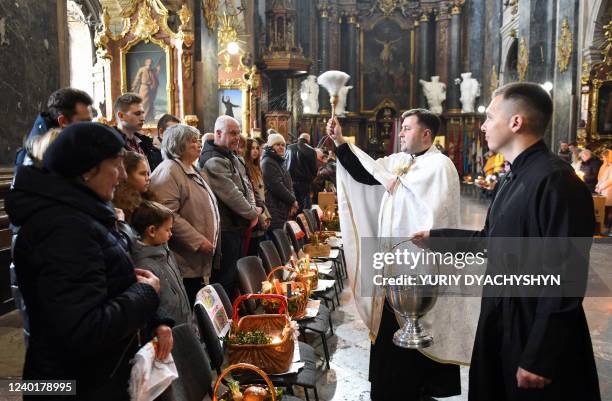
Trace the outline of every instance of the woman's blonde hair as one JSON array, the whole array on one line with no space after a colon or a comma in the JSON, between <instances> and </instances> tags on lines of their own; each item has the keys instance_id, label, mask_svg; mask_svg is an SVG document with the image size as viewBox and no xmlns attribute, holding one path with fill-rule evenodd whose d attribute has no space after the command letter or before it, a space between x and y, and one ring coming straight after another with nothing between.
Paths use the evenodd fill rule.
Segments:
<instances>
[{"instance_id":1,"label":"woman's blonde hair","mask_svg":"<svg viewBox=\"0 0 612 401\"><path fill-rule=\"evenodd\" d=\"M52 128L42 135L36 137L31 141L30 146L30 154L33 160L34 165L38 167L42 167L42 163L44 154L50 145L58 137L62 130L63 129L59 128Z\"/></svg>"}]
</instances>

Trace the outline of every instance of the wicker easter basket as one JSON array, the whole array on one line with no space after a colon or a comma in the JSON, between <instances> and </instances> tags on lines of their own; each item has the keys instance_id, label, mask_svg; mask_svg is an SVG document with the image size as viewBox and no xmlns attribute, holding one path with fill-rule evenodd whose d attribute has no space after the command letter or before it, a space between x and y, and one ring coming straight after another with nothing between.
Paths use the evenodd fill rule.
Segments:
<instances>
[{"instance_id":1,"label":"wicker easter basket","mask_svg":"<svg viewBox=\"0 0 612 401\"><path fill-rule=\"evenodd\" d=\"M281 270L289 271L295 273L296 273L296 280L291 282L292 287L296 287L300 289L301 293L292 295L291 297L287 297L287 310L290 316L295 319L302 319L307 313L306 308L310 292L309 284L302 278L297 270L287 266L280 266L271 270L266 279L271 283L273 283L274 277L274 273ZM278 313L280 303L276 301L263 300L262 305L267 313ZM274 284L271 289L275 290Z\"/></svg>"},{"instance_id":2,"label":"wicker easter basket","mask_svg":"<svg viewBox=\"0 0 612 401\"><path fill-rule=\"evenodd\" d=\"M312 257L329 257L331 250L331 246L324 244L318 243L320 244L305 244L303 248L304 253L305 253Z\"/></svg>"},{"instance_id":3,"label":"wicker easter basket","mask_svg":"<svg viewBox=\"0 0 612 401\"><path fill-rule=\"evenodd\" d=\"M293 328L290 323L290 318L286 315L287 307L286 297L274 294L248 294L237 297L233 304L233 321L230 336L241 331L246 332L254 330L263 331L269 338L279 338L279 342L267 344L228 344L228 357L230 364L243 363L249 363L259 367L268 374L277 374L286 372L290 369L293 360L294 346ZM280 304L279 314L250 315L239 318L238 310L240 303L249 299L277 300Z\"/></svg>"},{"instance_id":4,"label":"wicker easter basket","mask_svg":"<svg viewBox=\"0 0 612 401\"><path fill-rule=\"evenodd\" d=\"M299 274L302 281L308 284L310 292L314 291L318 286L319 273L318 269L318 265L316 261L312 260L309 264L314 262L315 267L306 266L305 263L306 263L304 259L302 259L297 263L300 267L298 275Z\"/></svg>"},{"instance_id":5,"label":"wicker easter basket","mask_svg":"<svg viewBox=\"0 0 612 401\"><path fill-rule=\"evenodd\" d=\"M277 399L275 388L272 383L267 374L261 369L251 364L243 363L239 363L237 364L233 364L224 369L221 373L217 378L215 382L212 396L212 401L219 401L225 397L220 398L219 399L217 395L221 384L223 379L230 373L235 370L249 370L253 371L263 378L267 386L272 401L276 401Z\"/></svg>"}]
</instances>

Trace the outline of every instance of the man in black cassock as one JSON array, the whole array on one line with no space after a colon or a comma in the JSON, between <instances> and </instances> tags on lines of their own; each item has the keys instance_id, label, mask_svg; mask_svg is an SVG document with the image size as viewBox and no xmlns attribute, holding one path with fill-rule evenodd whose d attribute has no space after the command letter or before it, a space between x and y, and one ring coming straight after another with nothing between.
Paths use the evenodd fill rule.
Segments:
<instances>
[{"instance_id":1,"label":"man in black cassock","mask_svg":"<svg viewBox=\"0 0 612 401\"><path fill-rule=\"evenodd\" d=\"M530 270L539 269L536 273L561 273L579 283L580 291L545 287L537 296L523 297L520 289L508 295L509 290L484 288L478 325L470 368L469 401L600 401L600 394L590 335L582 305L582 298L587 276L589 251L595 224L593 202L589 191L570 166L552 153L543 141L543 136L552 114L552 100L545 90L533 83L512 83L497 90L487 110L487 119L482 126L489 148L502 154L511 164L511 171L497 186L483 230L475 231L443 229L417 233L414 242L440 249L440 238L465 237L463 249L486 248L488 259L487 273L509 273L525 264ZM519 236L523 242L519 248L511 245ZM533 251L534 243L540 244L537 252Z\"/></svg>"}]
</instances>

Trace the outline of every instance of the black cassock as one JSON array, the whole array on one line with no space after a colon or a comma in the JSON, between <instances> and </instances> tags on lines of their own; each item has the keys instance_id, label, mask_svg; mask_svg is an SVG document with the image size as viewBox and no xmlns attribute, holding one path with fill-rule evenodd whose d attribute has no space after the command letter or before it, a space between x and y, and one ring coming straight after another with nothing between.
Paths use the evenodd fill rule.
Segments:
<instances>
[{"instance_id":1,"label":"black cassock","mask_svg":"<svg viewBox=\"0 0 612 401\"><path fill-rule=\"evenodd\" d=\"M419 401L423 395L437 397L447 397L461 394L460 373L458 365L438 363L416 350L405 349L395 346L392 341L393 334L398 330L399 326L389 304L385 301L382 318L378 334L375 342L371 348L369 372L369 379L371 383L371 399L375 401ZM346 143L337 147L337 158L342 165L356 181L366 185L381 185L372 175L365 170L355 155L350 150ZM427 151L414 155L419 156Z\"/></svg>"},{"instance_id":2,"label":"black cassock","mask_svg":"<svg viewBox=\"0 0 612 401\"><path fill-rule=\"evenodd\" d=\"M537 297L510 296L502 290L485 287L470 368L469 401L600 401L600 394L590 335L582 305L582 293L561 297L559 293L541 293ZM524 151L515 159L510 172L499 184L488 212L484 230L472 231L448 229L430 230L432 247L436 248L438 239L452 237L472 237L463 243L464 249L486 247L488 259L487 274L516 271L518 259L543 273L568 273L576 281L586 283L589 252L595 223L593 202L589 191L570 166L549 151L541 140ZM516 375L518 367L553 380L543 389L518 389ZM513 246L510 237L524 241L522 246ZM582 241L569 241L569 237L582 237ZM539 252L533 252L533 243L538 243ZM541 291L560 291L551 289Z\"/></svg>"}]
</instances>

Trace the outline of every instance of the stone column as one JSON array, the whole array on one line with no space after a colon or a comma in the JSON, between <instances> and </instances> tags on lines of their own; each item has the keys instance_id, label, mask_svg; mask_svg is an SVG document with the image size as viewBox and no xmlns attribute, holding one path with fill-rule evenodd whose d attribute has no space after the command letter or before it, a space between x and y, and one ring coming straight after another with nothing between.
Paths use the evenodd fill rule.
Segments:
<instances>
[{"instance_id":1,"label":"stone column","mask_svg":"<svg viewBox=\"0 0 612 401\"><path fill-rule=\"evenodd\" d=\"M450 37L448 53L449 57L449 73L447 87L447 96L446 107L449 112L457 112L461 110L460 95L460 86L455 84L455 79L460 78L462 61L461 46L462 46L461 39L461 6L459 2L452 6L451 14L450 31Z\"/></svg>"},{"instance_id":2,"label":"stone column","mask_svg":"<svg viewBox=\"0 0 612 401\"><path fill-rule=\"evenodd\" d=\"M483 84L481 92L481 103L487 105L491 98L491 89L497 88L495 81L499 82L499 76L501 61L501 38L500 31L502 23L502 11L503 3L499 2L485 2L485 20L484 43L484 51L481 57L483 58Z\"/></svg>"},{"instance_id":3,"label":"stone column","mask_svg":"<svg viewBox=\"0 0 612 401\"><path fill-rule=\"evenodd\" d=\"M218 52L217 31L210 32L207 26L204 16L201 2L197 0L194 4L194 27L195 39L194 51L195 61L195 81L194 79L195 94L194 98L195 102L194 110L199 120L199 129L203 132L208 132L212 131L215 121L219 114L218 87Z\"/></svg>"},{"instance_id":4,"label":"stone column","mask_svg":"<svg viewBox=\"0 0 612 401\"><path fill-rule=\"evenodd\" d=\"M466 3L469 30L468 31L468 64L464 70L472 72L472 76L482 83L484 78L483 61L486 23L485 22L485 2L473 1Z\"/></svg>"},{"instance_id":5,"label":"stone column","mask_svg":"<svg viewBox=\"0 0 612 401\"><path fill-rule=\"evenodd\" d=\"M329 23L330 15L330 6L325 2L320 8L319 29L319 68L318 75L328 70L329 70L330 54L329 55L330 49ZM331 110L329 99L329 95L325 89L321 88L319 92L319 106L320 110Z\"/></svg>"},{"instance_id":6,"label":"stone column","mask_svg":"<svg viewBox=\"0 0 612 401\"><path fill-rule=\"evenodd\" d=\"M554 8L555 1L520 0L519 5L519 40L524 38L528 49L528 65L525 80L541 83L552 80L555 47L554 43L555 29L557 23ZM532 16L538 15L537 22Z\"/></svg>"},{"instance_id":7,"label":"stone column","mask_svg":"<svg viewBox=\"0 0 612 401\"><path fill-rule=\"evenodd\" d=\"M449 38L448 29L449 31L450 17L448 7L441 7L436 14L435 20L436 22L436 51L435 55L436 61L435 75L439 76L441 82L448 82L448 71L449 63L448 58Z\"/></svg>"},{"instance_id":8,"label":"stone column","mask_svg":"<svg viewBox=\"0 0 612 401\"><path fill-rule=\"evenodd\" d=\"M348 84L354 86L348 93L347 106L348 112L358 112L358 105L357 96L360 90L359 85L359 80L357 75L358 59L357 53L358 41L357 19L355 14L351 14L347 17L348 29L348 69L347 73L351 76L351 78Z\"/></svg>"},{"instance_id":9,"label":"stone column","mask_svg":"<svg viewBox=\"0 0 612 401\"><path fill-rule=\"evenodd\" d=\"M430 16L428 11L424 11L419 20L419 25L417 29L418 37L418 47L419 51L418 58L418 78L417 82L418 90L418 103L420 107L427 107L427 103L421 86L419 82L422 79L428 81L432 73L431 59L432 49L430 45L431 41Z\"/></svg>"},{"instance_id":10,"label":"stone column","mask_svg":"<svg viewBox=\"0 0 612 401\"><path fill-rule=\"evenodd\" d=\"M576 140L577 113L580 93L580 89L578 76L579 72L577 57L579 20L577 20L579 0L557 0L556 27L556 45L562 49L568 49L571 43L572 52L566 56L563 51L557 51L555 60L553 64L554 71L553 88L552 93L554 106L549 143L554 152L558 151L559 141L565 140L570 142Z\"/></svg>"}]
</instances>

